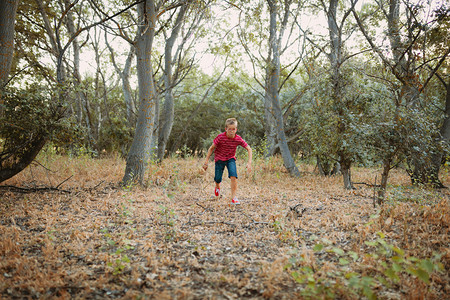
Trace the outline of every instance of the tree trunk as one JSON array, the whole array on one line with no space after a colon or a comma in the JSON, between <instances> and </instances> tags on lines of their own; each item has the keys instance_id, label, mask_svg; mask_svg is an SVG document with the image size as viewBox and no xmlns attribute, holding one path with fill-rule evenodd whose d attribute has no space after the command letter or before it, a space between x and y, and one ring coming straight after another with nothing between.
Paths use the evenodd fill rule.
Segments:
<instances>
[{"instance_id":1,"label":"tree trunk","mask_svg":"<svg viewBox=\"0 0 450 300\"><path fill-rule=\"evenodd\" d=\"M130 48L123 71L122 73L121 71L122 88L124 96L126 107L126 112L128 124L130 127L134 127L136 118L135 117L135 111L136 113L135 106L133 100L132 91L131 87L130 80L131 63L134 58L135 54L135 50L134 45L131 45Z\"/></svg>"},{"instance_id":2,"label":"tree trunk","mask_svg":"<svg viewBox=\"0 0 450 300\"><path fill-rule=\"evenodd\" d=\"M173 126L174 118L174 107L173 90L175 83L173 79L173 73L172 69L173 65L173 59L172 55L174 44L179 34L184 17L188 7L187 5L182 5L180 9L172 31L170 37L166 40L165 49L165 66L164 73L165 99L162 112L160 116L158 140L157 158L158 162L163 160L167 143Z\"/></svg>"},{"instance_id":3,"label":"tree trunk","mask_svg":"<svg viewBox=\"0 0 450 300\"><path fill-rule=\"evenodd\" d=\"M73 75L76 81L75 83L77 87L76 90L76 99L78 106L80 110L78 113L78 121L82 126L83 118L83 112L85 119L85 125L87 129L88 138L88 142L89 146L94 148L97 143L98 136L98 132L95 131L96 127L93 123L93 121L89 99L88 99L82 86L82 81L80 71L80 46L76 34L77 28L75 27L73 14L72 10L69 10L65 19L65 23L70 36L75 36L72 41L73 55ZM68 0L64 0L64 4L67 9L71 4Z\"/></svg>"},{"instance_id":4,"label":"tree trunk","mask_svg":"<svg viewBox=\"0 0 450 300\"><path fill-rule=\"evenodd\" d=\"M380 188L378 191L378 199L377 199L379 206L383 202L385 198L385 194L387 186L388 179L389 173L391 169L392 158L387 158L383 163L383 170L381 179Z\"/></svg>"},{"instance_id":5,"label":"tree trunk","mask_svg":"<svg viewBox=\"0 0 450 300\"><path fill-rule=\"evenodd\" d=\"M319 173L320 175L324 176L328 176L339 173L340 171L340 164L339 167L337 162L333 163L332 164L332 160L331 160L324 155L316 155L317 169L318 167Z\"/></svg>"},{"instance_id":6,"label":"tree trunk","mask_svg":"<svg viewBox=\"0 0 450 300\"><path fill-rule=\"evenodd\" d=\"M343 84L342 80L344 80L341 75L341 66L343 62L343 56L342 51L343 47L342 34L337 22L337 14L338 0L330 0L327 14L328 20L328 26L331 50L329 57L331 66L332 100L336 109L336 114L338 115L337 134L341 137L343 137L347 129L344 120L345 115L343 108L342 100L344 96L343 93ZM353 186L351 178L351 167L352 159L351 154L347 152L341 143L341 148L338 152L342 175L343 175L344 189L353 189Z\"/></svg>"},{"instance_id":7,"label":"tree trunk","mask_svg":"<svg viewBox=\"0 0 450 300\"><path fill-rule=\"evenodd\" d=\"M444 121L440 130L440 137L439 142L447 146L449 145L450 141L450 79L447 84L444 83L446 90L446 99L444 115ZM438 177L444 154L442 150L433 156L431 162L432 167L431 168L432 178L440 178ZM444 187L442 183L439 181L438 187Z\"/></svg>"},{"instance_id":8,"label":"tree trunk","mask_svg":"<svg viewBox=\"0 0 450 300\"><path fill-rule=\"evenodd\" d=\"M46 138L42 135L35 138L26 139L24 146L20 151L14 153L10 159L2 160L0 163L0 183L14 176L19 173L27 167L33 161L44 146L46 142Z\"/></svg>"},{"instance_id":9,"label":"tree trunk","mask_svg":"<svg viewBox=\"0 0 450 300\"><path fill-rule=\"evenodd\" d=\"M156 13L154 1L147 0L142 3L138 4L138 10L140 25L138 31L136 46L137 71L139 90L139 97L140 103L136 128L134 137L127 159L125 173L121 183L127 185L135 183L144 184L144 177L147 167L151 151L151 143L154 129L155 113L155 102L157 97L153 77L153 72L151 62L151 55L156 23Z\"/></svg>"},{"instance_id":10,"label":"tree trunk","mask_svg":"<svg viewBox=\"0 0 450 300\"><path fill-rule=\"evenodd\" d=\"M0 90L4 88L8 80L11 67L14 49L15 18L19 0L2 0L0 3Z\"/></svg>"},{"instance_id":11,"label":"tree trunk","mask_svg":"<svg viewBox=\"0 0 450 300\"><path fill-rule=\"evenodd\" d=\"M343 176L343 178L344 188L350 190L354 188L351 178L351 161L348 157L346 153L343 151L341 151L337 153L341 156L339 161L341 168L341 172Z\"/></svg>"},{"instance_id":12,"label":"tree trunk","mask_svg":"<svg viewBox=\"0 0 450 300\"><path fill-rule=\"evenodd\" d=\"M268 158L274 155L276 147L275 147L277 143L276 138L276 130L275 132L276 124L273 109L272 102L272 98L269 92L270 88L269 89L270 83L270 77L269 68L267 68L266 77L266 87L264 100L264 120L265 134L266 142L264 152L264 158ZM270 60L270 54L269 57Z\"/></svg>"},{"instance_id":13,"label":"tree trunk","mask_svg":"<svg viewBox=\"0 0 450 300\"><path fill-rule=\"evenodd\" d=\"M124 97L126 108L126 114L127 118L128 126L133 127L135 126L135 107L133 101L132 92L129 78L130 80L131 65L136 53L135 50L135 45L130 43L130 47L126 61L122 71L116 63L115 57L115 53L113 49L109 43L107 38L107 34L105 31L105 42L111 54L111 60L114 67L116 71L119 75L121 79L122 83L122 89Z\"/></svg>"},{"instance_id":14,"label":"tree trunk","mask_svg":"<svg viewBox=\"0 0 450 300\"><path fill-rule=\"evenodd\" d=\"M275 0L268 0L270 12L270 34L269 41L272 52L272 59L268 66L269 70L269 84L268 93L272 100L272 107L274 116L276 123L276 128L277 138L284 164L291 176L299 177L300 173L297 167L288 147L286 136L284 130L284 123L283 116L279 100L278 87L279 89L280 67L279 46L276 38L277 14L277 5Z\"/></svg>"}]
</instances>

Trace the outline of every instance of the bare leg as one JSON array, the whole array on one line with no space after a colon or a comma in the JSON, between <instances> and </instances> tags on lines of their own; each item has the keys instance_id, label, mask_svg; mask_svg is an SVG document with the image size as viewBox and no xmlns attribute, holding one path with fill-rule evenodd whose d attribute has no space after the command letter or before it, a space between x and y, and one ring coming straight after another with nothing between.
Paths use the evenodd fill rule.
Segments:
<instances>
[{"instance_id":1,"label":"bare leg","mask_svg":"<svg viewBox=\"0 0 450 300\"><path fill-rule=\"evenodd\" d=\"M231 182L231 197L233 200L236 196L237 186L237 178L232 176L231 178L230 176Z\"/></svg>"}]
</instances>

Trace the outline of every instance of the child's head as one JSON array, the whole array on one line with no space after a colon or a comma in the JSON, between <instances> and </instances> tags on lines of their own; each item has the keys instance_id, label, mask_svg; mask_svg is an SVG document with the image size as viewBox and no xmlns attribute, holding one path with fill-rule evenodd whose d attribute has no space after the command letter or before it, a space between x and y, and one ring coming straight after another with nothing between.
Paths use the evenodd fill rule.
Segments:
<instances>
[{"instance_id":1,"label":"child's head","mask_svg":"<svg viewBox=\"0 0 450 300\"><path fill-rule=\"evenodd\" d=\"M225 130L228 137L233 138L235 137L237 129L237 125L238 123L236 119L234 118L230 118L226 120L225 125Z\"/></svg>"},{"instance_id":2,"label":"child's head","mask_svg":"<svg viewBox=\"0 0 450 300\"><path fill-rule=\"evenodd\" d=\"M234 118L230 118L226 120L225 125L225 129L227 129L229 125L236 125L237 128L237 123L238 123L236 119Z\"/></svg>"}]
</instances>

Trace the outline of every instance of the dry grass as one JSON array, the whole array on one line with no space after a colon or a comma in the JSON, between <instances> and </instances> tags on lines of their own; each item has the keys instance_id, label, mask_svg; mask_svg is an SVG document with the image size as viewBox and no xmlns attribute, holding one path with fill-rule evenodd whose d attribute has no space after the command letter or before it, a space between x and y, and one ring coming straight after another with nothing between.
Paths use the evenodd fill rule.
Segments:
<instances>
[{"instance_id":1,"label":"dry grass","mask_svg":"<svg viewBox=\"0 0 450 300\"><path fill-rule=\"evenodd\" d=\"M11 189L0 189L0 298L135 298L182 299L267 298L296 299L309 296L305 292L306 285L294 280L292 273L306 266L311 268L314 278L313 293L327 299L326 292L320 293L320 283L330 284L334 293L330 298L360 298L362 294L348 293L348 281L342 272L342 280L334 275L343 270L332 251L313 251L316 243L323 243L358 255L358 259L345 266L346 270L369 276L381 275L383 271L379 265L382 259L368 254L374 251L366 242L376 240L378 232L383 232L385 241L405 251L405 257L430 258L436 253L442 254L440 261L445 270L432 272L429 285L404 271L398 272L399 280L389 285L373 285L372 289L379 298L392 299L416 298L441 299L450 294L448 270L450 266L449 233L449 190L435 191L411 187L407 176L400 170L392 172L386 204L375 209L372 204L373 189L362 185L352 191L343 190L341 177L319 177L311 166L299 166L303 172L301 179L290 178L282 166L281 159L255 162L253 174L244 174L244 166L238 163L240 207L229 207L229 180L225 178L222 188L224 196L219 199L213 198L212 163L206 174L200 170L202 160L194 158L165 160L160 166L152 165L148 171L148 188L121 189L118 184L125 168L124 162L118 158L96 159L81 158L75 159L50 155L40 157L47 169L35 164L4 184L29 188L58 187L60 191L43 191L26 193ZM372 183L379 169L354 169L353 181ZM450 178L445 174L443 183L450 186ZM296 206L299 215L289 209Z\"/></svg>"}]
</instances>

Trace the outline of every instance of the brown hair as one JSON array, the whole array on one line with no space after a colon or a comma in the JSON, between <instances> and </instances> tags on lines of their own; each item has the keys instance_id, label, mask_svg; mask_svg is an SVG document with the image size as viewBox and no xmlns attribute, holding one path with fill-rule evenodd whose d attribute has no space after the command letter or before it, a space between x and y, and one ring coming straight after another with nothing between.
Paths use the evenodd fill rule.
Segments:
<instances>
[{"instance_id":1,"label":"brown hair","mask_svg":"<svg viewBox=\"0 0 450 300\"><path fill-rule=\"evenodd\" d=\"M225 123L225 127L228 127L228 125L236 125L237 127L237 123L238 123L236 119L237 118L231 118L227 119Z\"/></svg>"}]
</instances>

